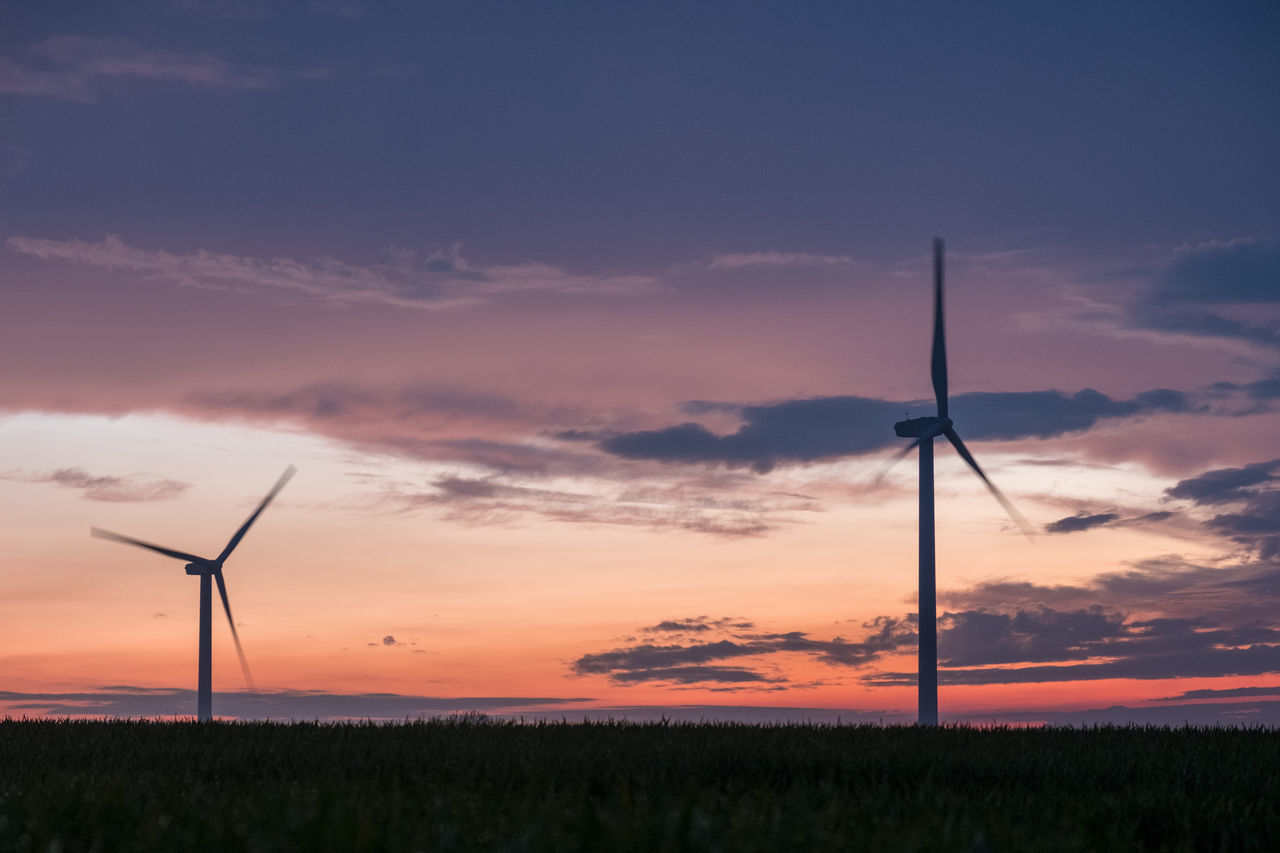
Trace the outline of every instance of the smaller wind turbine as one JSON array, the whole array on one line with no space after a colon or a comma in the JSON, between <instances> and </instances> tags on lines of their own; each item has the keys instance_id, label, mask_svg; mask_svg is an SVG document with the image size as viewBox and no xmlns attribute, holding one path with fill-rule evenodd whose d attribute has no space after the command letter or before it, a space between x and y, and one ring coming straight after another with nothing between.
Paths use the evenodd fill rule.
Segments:
<instances>
[{"instance_id":1,"label":"smaller wind turbine","mask_svg":"<svg viewBox=\"0 0 1280 853\"><path fill-rule=\"evenodd\" d=\"M961 457L983 482L1029 539L1032 534L1032 528L984 473L957 433L948 413L948 383L944 328L943 295L943 240L935 238L933 246L934 272L934 327L931 358L931 378L937 406L937 415L906 419L894 424L896 436L916 439L895 457L895 462L919 447L919 501L918 724L935 726L938 722L936 582L934 519L933 442L936 437L945 436Z\"/></svg>"},{"instance_id":2,"label":"smaller wind turbine","mask_svg":"<svg viewBox=\"0 0 1280 853\"><path fill-rule=\"evenodd\" d=\"M202 722L212 720L211 705L211 579L216 582L221 600L227 616L242 672L250 688L255 688L232 615L223 574L224 563L258 517L297 471L291 464L256 509L236 532L219 555L211 560L97 528L90 528L92 536L141 547L175 559L186 561L186 574L200 576L199 637L197 697L197 719Z\"/></svg>"}]
</instances>

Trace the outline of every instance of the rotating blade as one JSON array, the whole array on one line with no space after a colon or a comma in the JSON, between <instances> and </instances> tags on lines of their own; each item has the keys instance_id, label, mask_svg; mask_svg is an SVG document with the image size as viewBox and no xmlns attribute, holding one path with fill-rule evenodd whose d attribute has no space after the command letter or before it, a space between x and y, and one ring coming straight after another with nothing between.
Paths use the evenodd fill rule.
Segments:
<instances>
[{"instance_id":1,"label":"rotating blade","mask_svg":"<svg viewBox=\"0 0 1280 853\"><path fill-rule=\"evenodd\" d=\"M236 532L215 562L221 563L225 561L244 536L247 531L266 507L275 497L296 472L296 468L290 465L253 513Z\"/></svg>"},{"instance_id":2,"label":"rotating blade","mask_svg":"<svg viewBox=\"0 0 1280 853\"><path fill-rule=\"evenodd\" d=\"M213 573L222 603L227 616L243 675L250 690L256 692L256 686L251 675L240 641L229 603L229 600L221 567Z\"/></svg>"},{"instance_id":3,"label":"rotating blade","mask_svg":"<svg viewBox=\"0 0 1280 853\"><path fill-rule=\"evenodd\" d=\"M953 428L947 428L944 433L959 454L981 479L1008 514L1028 539L1034 541L1034 530L1027 520L1016 510L1012 504L992 482L982 470Z\"/></svg>"},{"instance_id":4,"label":"rotating blade","mask_svg":"<svg viewBox=\"0 0 1280 853\"><path fill-rule=\"evenodd\" d=\"M872 484L876 488L880 487L892 468L896 466L899 462L917 448L918 448L925 438L923 435L918 437L911 443L903 449L897 452L888 460L879 467L873 479Z\"/></svg>"},{"instance_id":5,"label":"rotating blade","mask_svg":"<svg viewBox=\"0 0 1280 853\"><path fill-rule=\"evenodd\" d=\"M187 553L164 547L95 527L91 529L91 536L144 548L172 558L189 562L204 563L210 562L203 558Z\"/></svg>"},{"instance_id":6,"label":"rotating blade","mask_svg":"<svg viewBox=\"0 0 1280 853\"><path fill-rule=\"evenodd\" d=\"M877 473L873 480L873 486L879 487L891 469L906 456L921 445L926 440L932 440L945 431L946 427L941 423L931 428L919 436L905 448L899 451L879 468Z\"/></svg>"},{"instance_id":7,"label":"rotating blade","mask_svg":"<svg viewBox=\"0 0 1280 853\"><path fill-rule=\"evenodd\" d=\"M934 238L934 329L931 359L931 377L937 405L937 417L944 419L948 417L948 385L944 325L943 292L943 258L944 244L941 238Z\"/></svg>"}]
</instances>

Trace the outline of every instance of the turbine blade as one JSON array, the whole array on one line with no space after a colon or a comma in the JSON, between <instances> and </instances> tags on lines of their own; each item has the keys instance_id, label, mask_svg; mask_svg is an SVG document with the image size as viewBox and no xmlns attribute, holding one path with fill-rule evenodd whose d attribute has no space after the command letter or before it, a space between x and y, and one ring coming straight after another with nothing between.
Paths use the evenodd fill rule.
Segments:
<instances>
[{"instance_id":1,"label":"turbine blade","mask_svg":"<svg viewBox=\"0 0 1280 853\"><path fill-rule=\"evenodd\" d=\"M948 417L948 386L944 326L943 293L943 258L944 244L941 238L934 238L934 329L931 359L931 377L937 405L937 416L944 419Z\"/></svg>"},{"instance_id":2,"label":"turbine blade","mask_svg":"<svg viewBox=\"0 0 1280 853\"><path fill-rule=\"evenodd\" d=\"M1027 520L1016 510L1012 504L992 482L982 470L953 428L948 428L944 433L959 454L981 479L1008 514L1029 540L1034 541L1034 530Z\"/></svg>"},{"instance_id":3,"label":"turbine blade","mask_svg":"<svg viewBox=\"0 0 1280 853\"><path fill-rule=\"evenodd\" d=\"M874 486L879 487L890 470L894 466L912 451L919 447L926 440L932 440L945 431L944 422L935 425L918 437L904 449L898 452L889 460L881 466L873 481Z\"/></svg>"},{"instance_id":4,"label":"turbine blade","mask_svg":"<svg viewBox=\"0 0 1280 853\"><path fill-rule=\"evenodd\" d=\"M891 469L920 445L926 436L920 436L903 449L897 452L888 460L879 467L872 481L873 486L877 488L881 486Z\"/></svg>"},{"instance_id":5,"label":"turbine blade","mask_svg":"<svg viewBox=\"0 0 1280 853\"><path fill-rule=\"evenodd\" d=\"M214 572L214 576L222 603L227 616L243 675L250 690L256 692L256 686L251 675L239 638L231 610L222 571L219 569Z\"/></svg>"},{"instance_id":6,"label":"turbine blade","mask_svg":"<svg viewBox=\"0 0 1280 853\"><path fill-rule=\"evenodd\" d=\"M247 531L266 507L275 497L296 472L296 468L290 465L253 513L237 531L215 561L219 563L225 561L244 536Z\"/></svg>"},{"instance_id":7,"label":"turbine blade","mask_svg":"<svg viewBox=\"0 0 1280 853\"><path fill-rule=\"evenodd\" d=\"M91 536L141 547L172 558L189 562L202 563L208 562L206 559L184 552L171 549L95 527L91 529Z\"/></svg>"}]
</instances>

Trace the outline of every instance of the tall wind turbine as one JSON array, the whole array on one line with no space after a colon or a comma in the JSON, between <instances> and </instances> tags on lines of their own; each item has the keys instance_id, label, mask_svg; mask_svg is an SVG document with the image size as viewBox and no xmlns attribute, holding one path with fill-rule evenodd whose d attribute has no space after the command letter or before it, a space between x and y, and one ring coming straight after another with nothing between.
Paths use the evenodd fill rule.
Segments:
<instances>
[{"instance_id":1,"label":"tall wind turbine","mask_svg":"<svg viewBox=\"0 0 1280 853\"><path fill-rule=\"evenodd\" d=\"M937 415L908 419L894 424L896 436L916 438L897 458L907 455L913 449L919 448L919 573L918 724L935 726L938 721L937 690L937 646L933 460L933 440L939 436L945 436L1027 536L1031 536L1031 527L984 473L957 433L948 414L948 395L943 303L943 240L934 238L934 326L931 360L931 377L937 405Z\"/></svg>"},{"instance_id":2,"label":"tall wind turbine","mask_svg":"<svg viewBox=\"0 0 1280 853\"><path fill-rule=\"evenodd\" d=\"M91 528L91 535L144 548L175 559L186 561L186 574L200 576L199 640L197 694L197 719L202 722L212 720L211 703L211 579L216 582L219 594L228 619L243 675L252 690L254 685L233 618L223 575L224 563L258 517L297 471L291 464L256 509L236 532L219 555L211 559L196 556L97 528Z\"/></svg>"}]
</instances>

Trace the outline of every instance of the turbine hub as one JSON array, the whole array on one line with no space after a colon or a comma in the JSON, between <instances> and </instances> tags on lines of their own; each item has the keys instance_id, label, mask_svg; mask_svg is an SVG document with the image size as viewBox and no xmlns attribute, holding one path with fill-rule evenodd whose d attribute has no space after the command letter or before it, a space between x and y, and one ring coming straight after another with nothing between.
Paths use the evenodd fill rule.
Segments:
<instances>
[{"instance_id":1,"label":"turbine hub","mask_svg":"<svg viewBox=\"0 0 1280 853\"><path fill-rule=\"evenodd\" d=\"M931 416L911 418L894 424L895 434L899 437L909 437L916 438L924 435L937 427L942 423L943 419Z\"/></svg>"}]
</instances>

